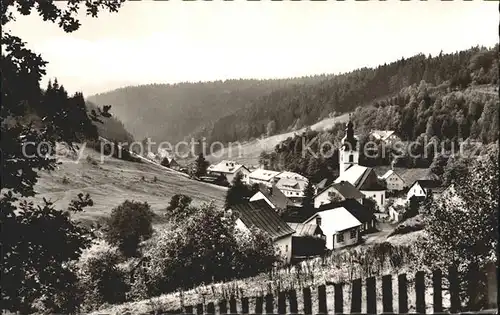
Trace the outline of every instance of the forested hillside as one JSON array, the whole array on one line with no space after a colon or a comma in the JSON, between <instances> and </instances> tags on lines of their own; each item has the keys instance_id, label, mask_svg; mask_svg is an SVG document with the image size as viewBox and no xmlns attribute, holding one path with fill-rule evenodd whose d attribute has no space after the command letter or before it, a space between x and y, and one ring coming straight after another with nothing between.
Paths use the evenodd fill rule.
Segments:
<instances>
[{"instance_id":1,"label":"forested hillside","mask_svg":"<svg viewBox=\"0 0 500 315\"><path fill-rule=\"evenodd\" d=\"M142 139L147 136L152 137L154 141L178 141L188 136L207 137L209 142L218 141L226 142L247 140L266 134L271 134L292 130L311 125L321 119L332 115L351 111L360 106L370 105L377 101L394 96L403 89L422 80L436 86L447 82L451 88L464 88L472 83L483 84L498 82L498 45L494 48L477 47L450 54L442 54L433 57L420 54L410 58L400 60L374 68L365 68L338 75L325 75L291 79L269 80L232 80L201 83L155 84L127 87L89 97L88 99L98 105L112 105L114 114L121 120L136 139Z\"/></svg>"},{"instance_id":2,"label":"forested hillside","mask_svg":"<svg viewBox=\"0 0 500 315\"><path fill-rule=\"evenodd\" d=\"M393 97L378 101L372 106L358 107L352 116L356 133L360 138L360 146L364 147L371 129L394 130L402 136L403 140L414 141L414 145L403 147L398 150L378 144L370 158L365 157L362 150L360 154L360 164L368 166L390 165L396 153L399 157L395 165L407 168L419 168L431 166L433 162L439 163L434 152L446 156L444 161L446 165L447 152L451 152L452 146L458 151L460 139L478 140L482 144L496 143L499 138L499 93L489 86L473 86L459 91L451 90L448 84L441 84L438 88L422 80L418 85L409 86ZM261 154L260 163L266 165L268 169L281 170L288 169L302 174L316 182L328 175L333 179L338 173L338 147L340 139L345 135L345 124L339 123L329 130L321 132L309 130L302 134L289 138L277 146L273 152ZM333 143L333 147L320 145L325 143ZM309 144L308 149L303 144ZM320 155L320 148L324 150ZM311 152L318 156L313 156Z\"/></svg>"},{"instance_id":3,"label":"forested hillside","mask_svg":"<svg viewBox=\"0 0 500 315\"><path fill-rule=\"evenodd\" d=\"M298 83L313 83L323 81L327 77L323 76L269 80L234 80L207 82L170 84L153 84L127 87L91 96L87 99L100 106L109 104L113 106L113 113L121 120L136 139L151 137L155 142L170 141L179 141L191 134L203 135L211 130L211 123L246 106L259 97L270 93L274 90L292 86Z\"/></svg>"},{"instance_id":4,"label":"forested hillside","mask_svg":"<svg viewBox=\"0 0 500 315\"><path fill-rule=\"evenodd\" d=\"M408 59L403 59L374 68L359 69L349 73L333 76L315 84L303 84L274 91L253 101L251 105L221 119L215 123L209 139L213 141L231 141L249 139L266 133L268 124L272 124L275 131L281 132L289 128L307 126L312 124L319 119L327 117L333 112L340 113L352 111L358 107L372 104L381 99L395 95L405 88L422 80L436 86L448 81L450 88L464 88L471 84L498 84L498 44L495 48L488 49L483 47L476 47L451 54L443 54L433 57L420 54ZM410 115L405 118L410 120Z\"/></svg>"}]
</instances>

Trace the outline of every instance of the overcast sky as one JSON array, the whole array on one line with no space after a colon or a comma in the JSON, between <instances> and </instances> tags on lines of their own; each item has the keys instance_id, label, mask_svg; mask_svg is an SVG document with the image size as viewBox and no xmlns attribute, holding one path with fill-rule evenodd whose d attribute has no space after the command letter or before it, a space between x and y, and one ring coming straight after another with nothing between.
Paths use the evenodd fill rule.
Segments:
<instances>
[{"instance_id":1,"label":"overcast sky","mask_svg":"<svg viewBox=\"0 0 500 315\"><path fill-rule=\"evenodd\" d=\"M353 1L299 2L235 1L187 2L176 0L164 2L142 0L137 2L126 2L120 11L116 14L103 13L96 19L85 17L81 19L81 29L69 35L50 22L44 22L36 15L21 17L10 25L11 32L27 41L30 48L41 54L49 63L44 83L55 76L71 93L79 90L88 95L132 84L155 83L170 83L182 81L202 81L235 78L273 78L344 72L365 66L374 66L419 53L437 55L440 51L451 52L477 45L492 46L498 41L498 1L446 1L431 0L426 2L390 0L385 2L373 1L363 2Z\"/></svg>"}]
</instances>

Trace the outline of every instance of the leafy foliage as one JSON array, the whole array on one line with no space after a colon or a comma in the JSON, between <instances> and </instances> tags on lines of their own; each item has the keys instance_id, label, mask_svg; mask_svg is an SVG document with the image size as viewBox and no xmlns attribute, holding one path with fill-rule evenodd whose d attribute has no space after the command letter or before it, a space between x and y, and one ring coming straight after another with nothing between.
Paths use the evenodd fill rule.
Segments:
<instances>
[{"instance_id":1,"label":"leafy foliage","mask_svg":"<svg viewBox=\"0 0 500 315\"><path fill-rule=\"evenodd\" d=\"M233 180L231 185L227 191L225 201L225 209L229 209L233 205L241 203L248 200L251 196L251 191L247 185L242 181L243 176L241 172L238 172L235 176Z\"/></svg>"},{"instance_id":2,"label":"leafy foliage","mask_svg":"<svg viewBox=\"0 0 500 315\"><path fill-rule=\"evenodd\" d=\"M183 222L182 227L169 231L162 231L155 239L151 247L145 255L150 258L151 268L148 269L149 286L156 294L173 291L179 288L187 288L196 284L227 280L237 276L252 274L270 267L275 260L275 252L271 239L261 232L242 234L235 228L235 219L223 210L217 208L212 204L206 204L195 211Z\"/></svg>"},{"instance_id":3,"label":"leafy foliage","mask_svg":"<svg viewBox=\"0 0 500 315\"><path fill-rule=\"evenodd\" d=\"M140 242L148 239L153 235L152 222L154 214L147 203L143 203L126 200L120 205L112 210L112 212L108 222L108 228L106 232L106 238L110 244L116 245L126 257L131 257L138 254L138 247Z\"/></svg>"},{"instance_id":4,"label":"leafy foliage","mask_svg":"<svg viewBox=\"0 0 500 315\"><path fill-rule=\"evenodd\" d=\"M302 207L306 209L313 209L314 207L314 188L313 184L311 180L309 180L304 190L304 197L302 200Z\"/></svg>"},{"instance_id":5,"label":"leafy foliage","mask_svg":"<svg viewBox=\"0 0 500 315\"><path fill-rule=\"evenodd\" d=\"M105 303L113 304L125 301L125 293L127 289L125 281L125 275L123 271L119 269L118 264L120 260L120 256L116 249L105 244L97 244L85 251L78 262L78 267L79 287L83 295L83 311L88 311L96 309Z\"/></svg>"},{"instance_id":6,"label":"leafy foliage","mask_svg":"<svg viewBox=\"0 0 500 315\"><path fill-rule=\"evenodd\" d=\"M495 149L487 155L474 161L464 180L457 181L448 192L436 198L426 206L425 221L428 238L425 249L427 263L435 267L457 266L460 273L466 282L470 264L476 264L480 269L489 263L496 263L496 257L498 242L498 211L499 205L498 174L498 144Z\"/></svg>"},{"instance_id":7,"label":"leafy foliage","mask_svg":"<svg viewBox=\"0 0 500 315\"><path fill-rule=\"evenodd\" d=\"M191 197L181 194L175 194L171 199L169 205L166 209L166 214L171 218L177 221L181 221L185 219L195 211L194 207L190 207L192 201Z\"/></svg>"}]
</instances>

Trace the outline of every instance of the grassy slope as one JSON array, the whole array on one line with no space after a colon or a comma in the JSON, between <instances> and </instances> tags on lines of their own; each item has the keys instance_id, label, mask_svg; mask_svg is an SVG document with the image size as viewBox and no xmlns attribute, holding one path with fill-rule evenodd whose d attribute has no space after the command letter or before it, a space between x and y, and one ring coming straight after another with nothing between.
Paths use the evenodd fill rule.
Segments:
<instances>
[{"instance_id":1,"label":"grassy slope","mask_svg":"<svg viewBox=\"0 0 500 315\"><path fill-rule=\"evenodd\" d=\"M228 159L236 161L248 166L253 165L258 165L259 156L263 150L268 152L274 150L275 146L288 138L305 131L305 128L302 129L272 136L247 142L242 143L241 149L238 149L237 145L233 146L231 150L226 148L206 157L212 164L224 159ZM347 122L348 120L349 114L344 114L337 117L324 119L311 126L311 129L319 131L327 129L331 127L338 122Z\"/></svg>"},{"instance_id":2,"label":"grassy slope","mask_svg":"<svg viewBox=\"0 0 500 315\"><path fill-rule=\"evenodd\" d=\"M46 198L53 201L61 208L65 208L74 197L80 192L89 193L94 202L93 206L88 208L82 213L73 214L75 218L83 221L95 220L100 217L109 215L111 209L127 199L149 203L154 211L158 212L166 207L174 194L181 193L192 197L195 205L213 200L219 205L223 204L226 189L221 187L192 180L181 175L174 171L166 169L156 165L147 163L134 163L113 158L106 158L101 165L99 153L91 149L85 149L81 158L77 163L69 160L63 161L58 170L50 173L41 171L39 181L35 187L37 193L35 200ZM98 163L93 164L87 160L88 155ZM157 181L152 181L156 175ZM143 176L146 181L141 181Z\"/></svg>"}]
</instances>

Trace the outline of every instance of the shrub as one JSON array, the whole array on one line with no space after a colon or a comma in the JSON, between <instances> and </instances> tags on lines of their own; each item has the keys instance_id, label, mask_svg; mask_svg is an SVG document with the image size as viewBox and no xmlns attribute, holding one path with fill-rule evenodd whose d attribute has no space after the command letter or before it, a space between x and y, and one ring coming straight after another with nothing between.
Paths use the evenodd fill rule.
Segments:
<instances>
[{"instance_id":1,"label":"shrub","mask_svg":"<svg viewBox=\"0 0 500 315\"><path fill-rule=\"evenodd\" d=\"M154 214L150 209L149 204L126 200L120 205L112 210L111 216L108 221L108 229L106 232L106 237L107 241L114 245L118 246L121 252L127 257L137 256L138 247L140 242L150 238L153 232L152 225L152 221Z\"/></svg>"},{"instance_id":2,"label":"shrub","mask_svg":"<svg viewBox=\"0 0 500 315\"><path fill-rule=\"evenodd\" d=\"M193 213L194 209L190 205L193 199L188 196L181 194L175 194L171 199L169 205L166 209L166 215L173 219L178 221L182 220Z\"/></svg>"},{"instance_id":3,"label":"shrub","mask_svg":"<svg viewBox=\"0 0 500 315\"><path fill-rule=\"evenodd\" d=\"M99 308L102 304L107 303L113 304L125 301L125 293L127 289L124 273L118 268L118 264L120 257L116 249L103 242L94 245L83 253L78 263L79 269L78 273L80 286L83 296L83 311L89 311Z\"/></svg>"},{"instance_id":4,"label":"shrub","mask_svg":"<svg viewBox=\"0 0 500 315\"><path fill-rule=\"evenodd\" d=\"M398 225L394 231L389 234L389 237L395 235L401 234L405 234L416 231L423 230L425 227L422 216L420 215L416 215L418 216L413 217L402 222Z\"/></svg>"}]
</instances>

